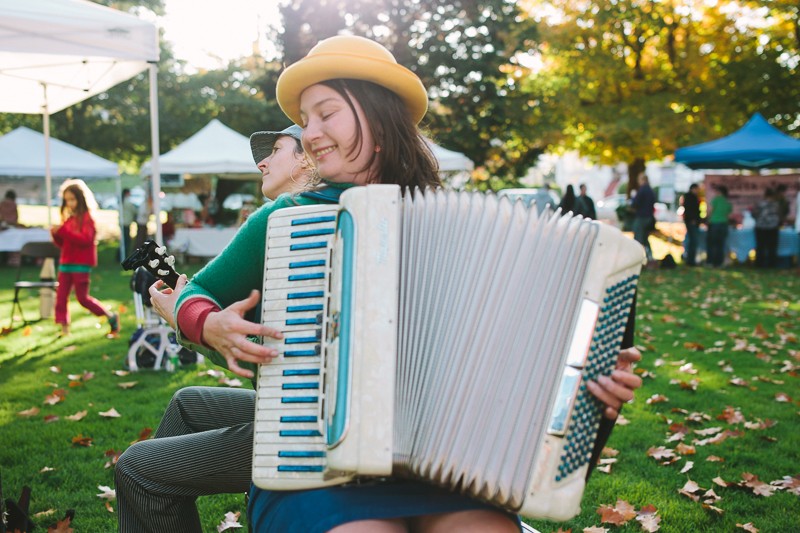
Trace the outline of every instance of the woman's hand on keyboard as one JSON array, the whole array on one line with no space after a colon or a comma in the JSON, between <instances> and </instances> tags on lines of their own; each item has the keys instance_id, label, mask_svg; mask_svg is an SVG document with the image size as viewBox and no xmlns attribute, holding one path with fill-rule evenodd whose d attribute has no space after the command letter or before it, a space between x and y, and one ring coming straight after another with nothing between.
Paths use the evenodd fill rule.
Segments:
<instances>
[{"instance_id":1,"label":"woman's hand on keyboard","mask_svg":"<svg viewBox=\"0 0 800 533\"><path fill-rule=\"evenodd\" d=\"M254 373L239 366L238 361L246 361L258 364L270 362L273 358L279 355L278 350L248 340L247 336L266 336L278 339L284 338L280 331L244 319L244 315L258 304L260 297L260 293L254 289L248 298L234 303L220 311L210 313L206 319L203 328L203 342L217 351L227 360L228 369L236 374L246 378L252 378Z\"/></svg>"},{"instance_id":2,"label":"woman's hand on keyboard","mask_svg":"<svg viewBox=\"0 0 800 533\"><path fill-rule=\"evenodd\" d=\"M593 395L607 405L603 415L609 419L616 419L619 414L622 404L632 401L634 397L634 391L642 386L642 381L640 377L633 373L633 364L641 359L641 354L637 348L631 347L620 351L616 368L609 376L601 376L595 381L587 381L587 388Z\"/></svg>"}]
</instances>

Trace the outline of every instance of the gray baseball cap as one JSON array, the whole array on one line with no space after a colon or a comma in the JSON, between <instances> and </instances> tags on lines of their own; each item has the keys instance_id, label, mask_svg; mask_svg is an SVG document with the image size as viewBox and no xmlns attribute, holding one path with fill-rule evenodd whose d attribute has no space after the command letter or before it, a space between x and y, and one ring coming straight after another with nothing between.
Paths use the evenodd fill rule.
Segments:
<instances>
[{"instance_id":1,"label":"gray baseball cap","mask_svg":"<svg viewBox=\"0 0 800 533\"><path fill-rule=\"evenodd\" d=\"M256 164L260 162L265 158L271 154L274 144L280 136L289 136L301 142L302 128L297 125L292 125L281 131L262 131L253 133L250 137L250 144L253 157Z\"/></svg>"}]
</instances>

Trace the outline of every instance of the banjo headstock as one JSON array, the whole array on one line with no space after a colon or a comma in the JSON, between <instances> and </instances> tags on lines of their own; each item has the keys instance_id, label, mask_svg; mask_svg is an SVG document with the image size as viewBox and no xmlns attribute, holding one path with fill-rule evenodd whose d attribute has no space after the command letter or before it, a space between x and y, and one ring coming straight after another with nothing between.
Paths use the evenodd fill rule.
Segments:
<instances>
[{"instance_id":1,"label":"banjo headstock","mask_svg":"<svg viewBox=\"0 0 800 533\"><path fill-rule=\"evenodd\" d=\"M132 252L121 264L125 270L134 270L139 267L143 267L158 279L162 280L170 287L174 289L177 283L179 275L174 268L175 260L174 256L168 254L165 246L159 246L154 240L146 240L143 245Z\"/></svg>"}]
</instances>

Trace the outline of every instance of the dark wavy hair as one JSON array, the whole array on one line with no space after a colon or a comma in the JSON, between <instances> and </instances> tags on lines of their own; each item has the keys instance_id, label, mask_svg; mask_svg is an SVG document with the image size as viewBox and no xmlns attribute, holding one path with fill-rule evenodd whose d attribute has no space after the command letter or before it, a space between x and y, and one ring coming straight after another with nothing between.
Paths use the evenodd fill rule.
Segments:
<instances>
[{"instance_id":1,"label":"dark wavy hair","mask_svg":"<svg viewBox=\"0 0 800 533\"><path fill-rule=\"evenodd\" d=\"M65 197L64 196L66 192L71 192L75 197L78 205L72 215L76 217L79 229L81 227L84 219L83 215L89 211L89 209L83 189L78 184L71 184L64 188L62 192L62 202L60 210L63 219L69 218L64 215L69 215Z\"/></svg>"},{"instance_id":2,"label":"dark wavy hair","mask_svg":"<svg viewBox=\"0 0 800 533\"><path fill-rule=\"evenodd\" d=\"M340 94L352 111L356 121L356 142L350 154L354 159L359 156L364 125L359 121L353 100L359 103L364 113L370 133L380 149L380 153L373 153L364 170L371 167L377 160L377 175L372 179L374 183L395 184L410 188L418 187L422 189L441 187L441 182L438 172L438 163L401 99L393 92L379 85L367 81L350 79L338 79L320 82Z\"/></svg>"}]
</instances>

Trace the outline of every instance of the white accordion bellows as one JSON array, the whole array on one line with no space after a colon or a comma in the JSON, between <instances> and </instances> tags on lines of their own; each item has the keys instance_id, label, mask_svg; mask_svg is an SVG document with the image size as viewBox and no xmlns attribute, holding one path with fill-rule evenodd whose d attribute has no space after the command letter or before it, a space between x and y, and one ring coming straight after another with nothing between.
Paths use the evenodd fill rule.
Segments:
<instances>
[{"instance_id":1,"label":"white accordion bellows","mask_svg":"<svg viewBox=\"0 0 800 533\"><path fill-rule=\"evenodd\" d=\"M398 185L372 185L346 190L337 206L315 205L280 210L269 217L262 322L285 332L283 341L264 339L281 350L281 358L260 367L254 443L253 474L255 485L272 490L304 489L344 483L358 476L406 475L450 488L525 516L566 520L579 512L586 474L601 415L601 405L587 392L584 381L613 371L644 256L641 246L608 225L556 213L542 214L491 195L437 191L402 198Z\"/></svg>"}]
</instances>

